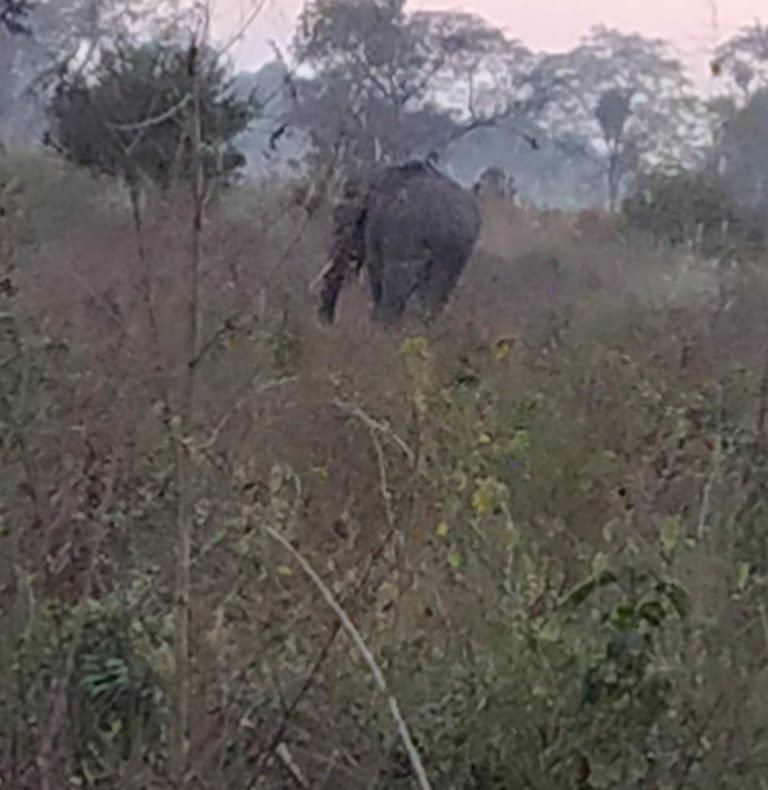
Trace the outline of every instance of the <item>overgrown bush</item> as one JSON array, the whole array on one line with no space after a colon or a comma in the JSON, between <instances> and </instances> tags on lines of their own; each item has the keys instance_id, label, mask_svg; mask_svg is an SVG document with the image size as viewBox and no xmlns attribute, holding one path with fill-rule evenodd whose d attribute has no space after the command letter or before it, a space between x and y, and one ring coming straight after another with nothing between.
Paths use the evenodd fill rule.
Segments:
<instances>
[{"instance_id":1,"label":"overgrown bush","mask_svg":"<svg viewBox=\"0 0 768 790\"><path fill-rule=\"evenodd\" d=\"M632 195L623 202L623 215L629 226L650 233L658 240L674 245L686 244L707 255L716 255L734 248L763 246L764 236L760 224L735 202L730 191L717 175L706 171L681 171L674 173L653 173L641 178Z\"/></svg>"},{"instance_id":2,"label":"overgrown bush","mask_svg":"<svg viewBox=\"0 0 768 790\"><path fill-rule=\"evenodd\" d=\"M759 787L765 772L765 601L768 546L764 538L768 393L765 359L768 284L760 267L741 266L726 283L707 264L591 223L494 204L479 248L446 315L429 330L385 332L369 323L364 283L344 291L338 324L331 330L316 327L306 285L323 263L324 220L310 221L277 192L234 193L210 212L200 248L200 354L187 358L189 210L170 201L137 229L121 208L77 219L63 238L35 200L25 168L3 195L0 240L0 778L11 787L173 787L179 670L176 655L180 507L186 505L191 531L189 606L188 745L182 787L414 787L413 767L361 655L292 550L308 562L361 633L401 710L433 787L459 790ZM185 411L189 366L196 370L193 410ZM17 243L32 226L39 235L35 245ZM27 224L33 206L44 215Z\"/></svg>"},{"instance_id":3,"label":"overgrown bush","mask_svg":"<svg viewBox=\"0 0 768 790\"><path fill-rule=\"evenodd\" d=\"M59 85L49 107L51 122L49 141L71 161L100 173L121 177L133 184L146 180L165 190L177 179L189 179L192 175L192 126L194 97L199 94L201 140L204 151L204 167L209 178L215 176L224 180L234 175L245 163L244 157L234 144L233 139L246 128L256 111L254 103L236 98L229 69L215 50L205 47L196 51L196 61L190 61L189 47L169 41L153 41L148 43L117 46L104 52L93 74L77 73Z\"/></svg>"}]
</instances>

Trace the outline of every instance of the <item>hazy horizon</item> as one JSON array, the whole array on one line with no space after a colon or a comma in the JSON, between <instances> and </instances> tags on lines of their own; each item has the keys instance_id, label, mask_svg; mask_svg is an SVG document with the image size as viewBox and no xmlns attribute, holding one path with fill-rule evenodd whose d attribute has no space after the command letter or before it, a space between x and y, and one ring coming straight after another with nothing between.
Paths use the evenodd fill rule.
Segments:
<instances>
[{"instance_id":1,"label":"hazy horizon","mask_svg":"<svg viewBox=\"0 0 768 790\"><path fill-rule=\"evenodd\" d=\"M571 47L595 25L599 24L669 40L679 56L701 73L713 48L741 27L768 16L765 0L729 0L723 3L712 0L625 0L620 4L612 0L585 0L576 4L571 0L549 0L545 5L539 0L515 0L514 4L503 4L495 0L465 0L461 2L446 0L410 0L409 7L433 10L461 10L477 13L491 23L503 29L509 37L518 39L534 50L556 50ZM288 46L298 14L305 0L266 0L264 8L244 39L233 51L240 68L255 68L271 57L270 39L284 47ZM252 7L252 0L216 0L218 28L225 36L237 28L239 19Z\"/></svg>"}]
</instances>

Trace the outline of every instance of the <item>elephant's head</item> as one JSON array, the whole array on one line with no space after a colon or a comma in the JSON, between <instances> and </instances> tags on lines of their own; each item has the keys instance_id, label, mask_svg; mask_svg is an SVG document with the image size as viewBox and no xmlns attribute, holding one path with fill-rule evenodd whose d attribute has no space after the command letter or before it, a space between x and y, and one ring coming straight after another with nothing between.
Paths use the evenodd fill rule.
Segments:
<instances>
[{"instance_id":1,"label":"elephant's head","mask_svg":"<svg viewBox=\"0 0 768 790\"><path fill-rule=\"evenodd\" d=\"M313 282L312 289L319 292L319 314L322 320L328 323L333 323L336 306L341 288L348 273L358 274L364 263L365 253L365 221L368 193L366 181L359 177L350 177L343 186L341 196L334 208L332 223L332 240L330 257L323 269Z\"/></svg>"}]
</instances>

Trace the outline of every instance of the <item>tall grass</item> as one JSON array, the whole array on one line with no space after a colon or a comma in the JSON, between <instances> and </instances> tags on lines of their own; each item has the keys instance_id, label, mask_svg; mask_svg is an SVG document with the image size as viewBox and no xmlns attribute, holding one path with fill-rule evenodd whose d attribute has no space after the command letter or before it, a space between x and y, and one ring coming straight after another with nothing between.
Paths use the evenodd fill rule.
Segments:
<instances>
[{"instance_id":1,"label":"tall grass","mask_svg":"<svg viewBox=\"0 0 768 790\"><path fill-rule=\"evenodd\" d=\"M485 203L483 238L447 312L428 332L413 323L388 333L370 323L364 281L345 290L335 327L318 327L308 285L325 258L327 214L308 220L280 189L231 191L212 208L202 233L199 347L190 361L185 330L190 205L184 195L150 207L139 239L126 206L105 186L51 162L6 160L2 165L2 340L0 344L0 775L9 787L171 788L170 735L173 729L175 564L178 491L174 453L181 446L193 470L190 624L189 759L180 783L189 788L394 788L415 786L412 769L368 668L313 583L265 528L279 532L316 572L364 638L402 711L433 788L721 788L766 787L765 706L768 629L764 604L768 546L765 536L766 283L761 260L727 271L629 234L613 219L527 212L498 201ZM196 368L195 411L180 419L189 364Z\"/></svg>"}]
</instances>

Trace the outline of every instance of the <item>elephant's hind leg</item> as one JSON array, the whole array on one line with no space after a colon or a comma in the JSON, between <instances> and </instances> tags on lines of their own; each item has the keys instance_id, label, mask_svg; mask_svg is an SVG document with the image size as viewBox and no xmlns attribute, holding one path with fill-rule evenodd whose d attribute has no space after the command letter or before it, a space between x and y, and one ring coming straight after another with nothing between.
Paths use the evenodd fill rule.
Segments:
<instances>
[{"instance_id":1,"label":"elephant's hind leg","mask_svg":"<svg viewBox=\"0 0 768 790\"><path fill-rule=\"evenodd\" d=\"M428 322L435 319L446 307L455 289L463 269L463 260L456 255L450 255L433 261L429 268L429 274L419 284L416 295L423 318Z\"/></svg>"},{"instance_id":2,"label":"elephant's hind leg","mask_svg":"<svg viewBox=\"0 0 768 790\"><path fill-rule=\"evenodd\" d=\"M423 273L425 264L423 259L384 262L382 273L380 299L375 303L373 316L374 320L389 325L397 324L402 317L409 298L418 289Z\"/></svg>"}]
</instances>

